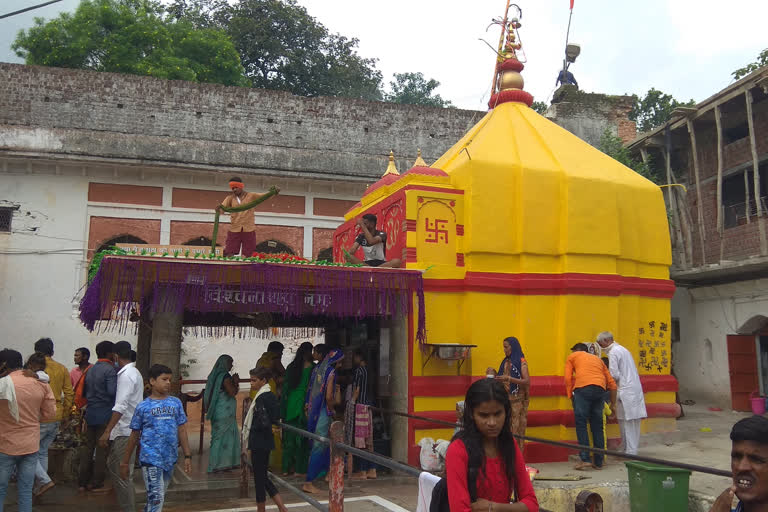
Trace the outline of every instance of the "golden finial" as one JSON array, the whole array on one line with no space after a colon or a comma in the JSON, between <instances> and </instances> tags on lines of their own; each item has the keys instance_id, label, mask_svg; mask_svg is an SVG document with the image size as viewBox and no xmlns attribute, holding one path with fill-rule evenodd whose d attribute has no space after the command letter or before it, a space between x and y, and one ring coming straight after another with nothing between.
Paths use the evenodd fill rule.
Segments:
<instances>
[{"instance_id":1,"label":"golden finial","mask_svg":"<svg viewBox=\"0 0 768 512\"><path fill-rule=\"evenodd\" d=\"M382 177L389 175L394 175L399 176L400 174L396 167L395 163L394 152L390 150L388 167Z\"/></svg>"},{"instance_id":2,"label":"golden finial","mask_svg":"<svg viewBox=\"0 0 768 512\"><path fill-rule=\"evenodd\" d=\"M424 160L423 161L421 149L417 149L417 158L415 162L414 163L414 167L419 167L417 166L426 167L428 166Z\"/></svg>"},{"instance_id":3,"label":"golden finial","mask_svg":"<svg viewBox=\"0 0 768 512\"><path fill-rule=\"evenodd\" d=\"M522 45L517 31L521 26L522 10L516 5L507 0L507 8L503 18L493 20L493 24L501 26L501 33L492 86L492 93L489 108L495 108L498 104L510 101L525 103L530 107L533 102L533 97L523 89L524 81L520 72L524 69L524 63L518 58L518 53L522 53ZM510 18L510 8L514 8L517 15Z\"/></svg>"}]
</instances>

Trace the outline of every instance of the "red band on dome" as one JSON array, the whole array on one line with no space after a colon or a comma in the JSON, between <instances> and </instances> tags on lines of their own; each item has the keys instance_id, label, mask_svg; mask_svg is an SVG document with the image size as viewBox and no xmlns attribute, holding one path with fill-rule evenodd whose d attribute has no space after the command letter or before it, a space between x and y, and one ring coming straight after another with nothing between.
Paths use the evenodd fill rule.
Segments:
<instances>
[{"instance_id":1,"label":"red band on dome","mask_svg":"<svg viewBox=\"0 0 768 512\"><path fill-rule=\"evenodd\" d=\"M512 90L504 90L495 94L491 97L488 106L492 109L500 104L508 102L516 102L523 103L530 107L533 102L533 96L529 93L522 90L514 89Z\"/></svg>"}]
</instances>

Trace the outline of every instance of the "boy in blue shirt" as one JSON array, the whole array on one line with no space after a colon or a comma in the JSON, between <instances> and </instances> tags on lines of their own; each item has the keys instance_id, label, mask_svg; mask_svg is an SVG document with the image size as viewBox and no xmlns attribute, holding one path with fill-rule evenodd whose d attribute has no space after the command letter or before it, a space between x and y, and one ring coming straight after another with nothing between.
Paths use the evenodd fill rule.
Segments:
<instances>
[{"instance_id":1,"label":"boy in blue shirt","mask_svg":"<svg viewBox=\"0 0 768 512\"><path fill-rule=\"evenodd\" d=\"M170 395L172 371L164 365L155 364L149 370L149 381L152 393L136 407L130 426L132 431L120 469L123 479L128 478L130 455L134 452L136 443L140 442L140 462L148 499L143 512L161 512L166 491L171 479L172 473L178 457L178 446L180 442L185 457L184 470L188 474L191 470L191 458L186 427L187 420L181 401L177 398Z\"/></svg>"}]
</instances>

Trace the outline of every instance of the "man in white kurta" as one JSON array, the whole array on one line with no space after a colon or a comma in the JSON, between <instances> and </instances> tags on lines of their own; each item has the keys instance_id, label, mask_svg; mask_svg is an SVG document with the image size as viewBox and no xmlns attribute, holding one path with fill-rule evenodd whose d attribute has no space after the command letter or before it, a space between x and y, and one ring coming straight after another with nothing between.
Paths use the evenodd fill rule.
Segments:
<instances>
[{"instance_id":1,"label":"man in white kurta","mask_svg":"<svg viewBox=\"0 0 768 512\"><path fill-rule=\"evenodd\" d=\"M616 413L620 429L625 453L637 455L641 431L641 420L647 416L643 392L637 368L630 352L624 347L615 342L610 332L602 332L596 340L604 352L608 354L609 364L609 370L616 383L618 389L617 398L617 409Z\"/></svg>"}]
</instances>

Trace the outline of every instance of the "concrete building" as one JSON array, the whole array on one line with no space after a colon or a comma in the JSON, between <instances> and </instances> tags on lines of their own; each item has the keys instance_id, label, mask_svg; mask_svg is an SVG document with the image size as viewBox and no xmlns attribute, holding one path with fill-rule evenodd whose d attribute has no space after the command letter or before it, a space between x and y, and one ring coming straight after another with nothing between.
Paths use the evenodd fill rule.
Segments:
<instances>
[{"instance_id":1,"label":"concrete building","mask_svg":"<svg viewBox=\"0 0 768 512\"><path fill-rule=\"evenodd\" d=\"M768 394L768 261L765 218L768 181L768 67L764 67L719 92L692 108L679 108L665 125L640 136L628 145L631 151L664 171L668 186L665 195L669 214L674 263L671 274L678 288L672 306L673 362L682 397L749 411L751 393Z\"/></svg>"},{"instance_id":2,"label":"concrete building","mask_svg":"<svg viewBox=\"0 0 768 512\"><path fill-rule=\"evenodd\" d=\"M242 175L248 190L259 192L277 184L282 193L258 208L256 218L259 249L268 252L285 251L309 258L328 257L332 233L369 184L377 180L387 166L387 155L394 150L400 170L410 169L419 148L429 162L447 150L483 113L453 109L437 109L335 98L304 98L281 92L174 81L125 75L0 63L0 321L4 334L3 346L30 354L34 340L46 335L54 338L57 359L69 366L75 347L92 347L101 339L120 339L118 333L89 334L80 324L76 312L93 253L118 242L210 246L215 206L227 195L229 176ZM217 355L226 352L235 357L235 369L245 376L266 344L231 337L212 339L186 334L183 359L190 360L189 378L205 378ZM224 223L218 237L222 245L227 229Z\"/></svg>"}]
</instances>

